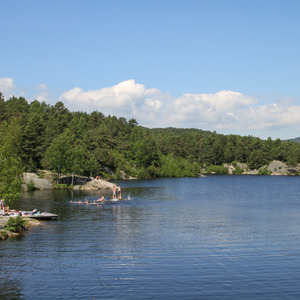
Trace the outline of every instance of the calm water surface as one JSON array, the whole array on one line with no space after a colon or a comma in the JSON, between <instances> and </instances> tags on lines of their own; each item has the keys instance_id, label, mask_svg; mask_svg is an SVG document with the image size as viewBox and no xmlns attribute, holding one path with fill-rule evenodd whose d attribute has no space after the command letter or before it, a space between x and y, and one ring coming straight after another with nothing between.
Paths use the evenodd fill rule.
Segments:
<instances>
[{"instance_id":1,"label":"calm water surface","mask_svg":"<svg viewBox=\"0 0 300 300\"><path fill-rule=\"evenodd\" d=\"M108 203L101 207L73 204L68 201L86 198L93 200L100 196L99 192L86 193L71 191L37 191L26 194L16 207L22 209L38 209L59 214L59 220L43 222L22 236L0 242L0 299L190 299L300 299L300 177L260 176L212 176L203 178L163 179L144 181L120 182L124 195L132 200L118 203Z\"/></svg>"}]
</instances>

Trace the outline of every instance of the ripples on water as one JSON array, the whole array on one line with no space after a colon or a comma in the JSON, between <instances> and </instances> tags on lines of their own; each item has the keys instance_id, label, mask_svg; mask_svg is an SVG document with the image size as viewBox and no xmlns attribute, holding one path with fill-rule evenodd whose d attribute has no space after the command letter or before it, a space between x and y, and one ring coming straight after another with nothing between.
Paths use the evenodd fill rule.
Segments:
<instances>
[{"instance_id":1,"label":"ripples on water","mask_svg":"<svg viewBox=\"0 0 300 300\"><path fill-rule=\"evenodd\" d=\"M68 201L86 198L93 200L100 196L95 192L87 194L67 191L38 191L27 194L17 208L26 209L37 208L59 214L59 221L43 222L21 237L10 239L0 243L0 299L211 299L298 299L300 295L300 247L299 239L300 225L299 177L212 176L203 178L165 179L145 181L120 182L126 198L129 194L132 200L118 203L109 203L101 207L72 204Z\"/></svg>"}]
</instances>

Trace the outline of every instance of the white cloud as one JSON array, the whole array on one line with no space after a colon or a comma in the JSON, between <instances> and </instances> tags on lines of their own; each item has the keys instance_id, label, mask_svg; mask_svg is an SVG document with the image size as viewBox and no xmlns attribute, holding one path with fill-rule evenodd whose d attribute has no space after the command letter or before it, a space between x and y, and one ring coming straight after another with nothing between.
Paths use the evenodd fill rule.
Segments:
<instances>
[{"instance_id":1,"label":"white cloud","mask_svg":"<svg viewBox=\"0 0 300 300\"><path fill-rule=\"evenodd\" d=\"M8 98L12 96L13 96L13 92L16 88L16 86L14 84L14 80L11 78L0 78L0 92L6 97L4 98Z\"/></svg>"},{"instance_id":2,"label":"white cloud","mask_svg":"<svg viewBox=\"0 0 300 300\"><path fill-rule=\"evenodd\" d=\"M156 89L146 89L143 84L138 84L133 80L126 80L114 86L92 91L84 91L78 87L72 89L62 94L62 95L59 99L66 104L67 107L71 110L81 110L90 112L94 110L98 110L107 115L123 116L129 118L137 118L141 119L141 116L147 119L151 117L147 115L159 110L162 106L162 102L159 98L165 99L163 93Z\"/></svg>"},{"instance_id":3,"label":"white cloud","mask_svg":"<svg viewBox=\"0 0 300 300\"><path fill-rule=\"evenodd\" d=\"M240 93L231 91L221 91L215 94L186 94L175 100L174 109L174 118L185 123L195 123L196 125L211 125L220 128L228 126L238 118L238 116L241 112L257 102L256 98L245 96Z\"/></svg>"},{"instance_id":4,"label":"white cloud","mask_svg":"<svg viewBox=\"0 0 300 300\"><path fill-rule=\"evenodd\" d=\"M277 103L269 103L265 105L259 105L259 99L251 96L247 96L234 91L223 91L213 94L185 94L175 100L168 94L154 88L148 89L142 84L138 84L133 80L128 80L111 87L104 88L99 90L85 91L78 87L64 93L60 98L71 110L80 110L90 112L94 110L100 111L107 115L109 114L113 115L126 117L127 119L134 118L142 125L150 127L165 127L169 126L176 127L198 128L208 130L226 130L233 132L237 131L254 132L266 130L270 130L292 126L300 127L300 106L290 101L291 106L286 106L286 101Z\"/></svg>"},{"instance_id":5,"label":"white cloud","mask_svg":"<svg viewBox=\"0 0 300 300\"><path fill-rule=\"evenodd\" d=\"M299 114L300 116L300 106L293 105L288 107L284 105L282 105L275 103L272 103L258 107L250 107L247 116L245 113L244 119L244 123L253 129L259 130L274 129L282 127L293 126L293 125L298 126L300 125Z\"/></svg>"}]
</instances>

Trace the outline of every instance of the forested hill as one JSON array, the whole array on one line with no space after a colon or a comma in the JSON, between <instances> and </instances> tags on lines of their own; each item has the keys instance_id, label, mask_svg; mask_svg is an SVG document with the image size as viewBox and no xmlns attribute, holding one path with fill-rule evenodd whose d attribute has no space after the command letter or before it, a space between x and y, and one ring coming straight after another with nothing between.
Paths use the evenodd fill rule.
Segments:
<instances>
[{"instance_id":1,"label":"forested hill","mask_svg":"<svg viewBox=\"0 0 300 300\"><path fill-rule=\"evenodd\" d=\"M296 137L298 138L291 139L288 141L297 142L295 143L300 143L300 137Z\"/></svg>"},{"instance_id":2,"label":"forested hill","mask_svg":"<svg viewBox=\"0 0 300 300\"><path fill-rule=\"evenodd\" d=\"M82 112L70 112L62 102L57 102L54 106L36 101L30 103L22 97L13 97L5 101L0 92L0 143L13 143L14 150L20 158L25 171L35 171L42 168L61 173L72 173L89 176L102 175L109 177L120 178L122 171L128 175L140 178L192 176L197 176L202 168L234 162L248 163L251 168L258 168L276 159L293 166L300 162L300 144L286 141L268 139L264 140L251 136L223 135L212 132L195 129L185 129L169 128L151 129L140 126L135 119L128 120L111 116L105 116L100 112L95 111L89 114ZM9 139L13 132L15 139Z\"/></svg>"}]
</instances>

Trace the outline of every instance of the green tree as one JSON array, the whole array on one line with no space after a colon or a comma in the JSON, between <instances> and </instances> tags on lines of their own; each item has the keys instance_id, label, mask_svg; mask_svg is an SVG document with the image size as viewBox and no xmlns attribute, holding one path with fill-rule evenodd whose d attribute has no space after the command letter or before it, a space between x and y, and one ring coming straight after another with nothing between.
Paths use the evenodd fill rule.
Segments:
<instances>
[{"instance_id":1,"label":"green tree","mask_svg":"<svg viewBox=\"0 0 300 300\"><path fill-rule=\"evenodd\" d=\"M53 140L63 133L66 128L68 128L68 125L71 119L72 119L72 115L64 105L62 102L57 102L54 106L50 107L48 111L47 110L46 126L43 138L44 148L45 149L47 149L51 144Z\"/></svg>"},{"instance_id":2,"label":"green tree","mask_svg":"<svg viewBox=\"0 0 300 300\"><path fill-rule=\"evenodd\" d=\"M135 141L132 146L132 148L137 166L146 168L152 165L157 166L158 166L159 162L159 156L156 144L149 131L145 131L142 129L137 127L133 130L133 134L132 138L136 140Z\"/></svg>"},{"instance_id":3,"label":"green tree","mask_svg":"<svg viewBox=\"0 0 300 300\"><path fill-rule=\"evenodd\" d=\"M54 139L52 143L47 150L45 154L45 158L44 165L48 166L60 176L60 174L64 174L70 171L71 158L70 160L72 147L73 147L75 137L71 134L69 129L67 128L64 132Z\"/></svg>"},{"instance_id":4,"label":"green tree","mask_svg":"<svg viewBox=\"0 0 300 300\"><path fill-rule=\"evenodd\" d=\"M7 204L11 204L21 196L22 173L23 169L19 155L18 151L19 147L21 133L21 129L18 120L13 119L10 124L3 122L0 126L0 194L5 200Z\"/></svg>"},{"instance_id":5,"label":"green tree","mask_svg":"<svg viewBox=\"0 0 300 300\"><path fill-rule=\"evenodd\" d=\"M31 171L35 171L36 169L41 167L41 160L44 154L45 149L43 143L44 139L43 138L46 126L45 122L46 118L46 110L47 105L36 100L31 103L27 117L26 123L23 128L22 135L22 158L27 166L27 170Z\"/></svg>"},{"instance_id":6,"label":"green tree","mask_svg":"<svg viewBox=\"0 0 300 300\"><path fill-rule=\"evenodd\" d=\"M0 91L0 123L6 119L7 118L6 115L6 105L3 94Z\"/></svg>"}]
</instances>

